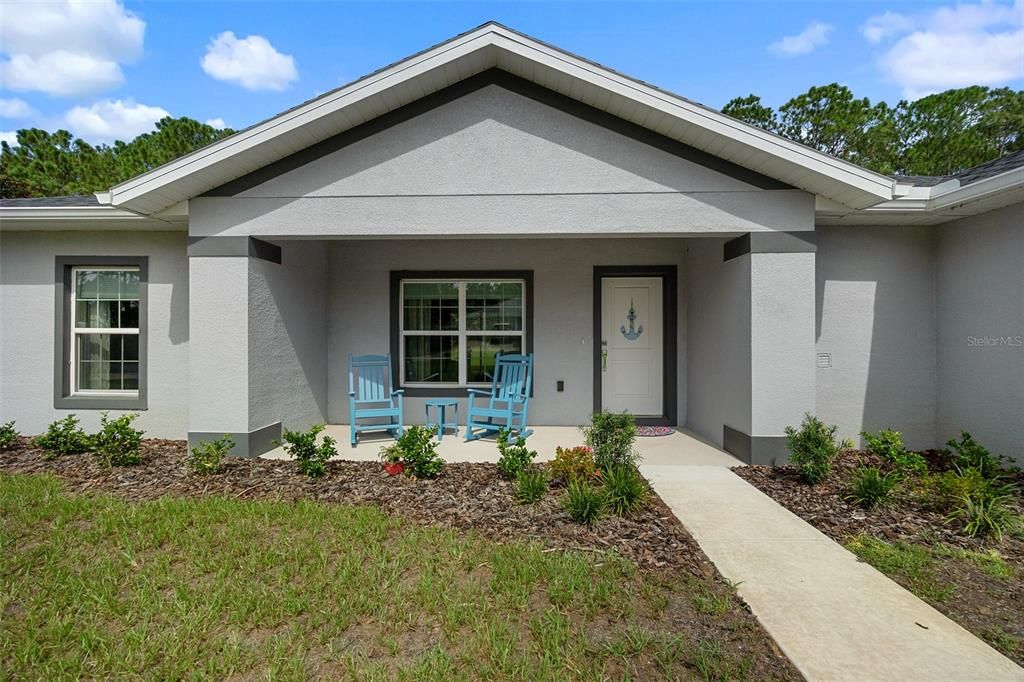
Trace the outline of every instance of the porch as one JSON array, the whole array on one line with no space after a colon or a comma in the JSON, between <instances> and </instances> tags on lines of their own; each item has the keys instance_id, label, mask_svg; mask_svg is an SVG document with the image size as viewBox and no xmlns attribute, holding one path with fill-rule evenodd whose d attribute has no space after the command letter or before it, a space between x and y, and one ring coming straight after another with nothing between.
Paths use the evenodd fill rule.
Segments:
<instances>
[{"instance_id":1,"label":"porch","mask_svg":"<svg viewBox=\"0 0 1024 682\"><path fill-rule=\"evenodd\" d=\"M640 453L643 465L704 465L726 467L741 465L741 461L689 430L678 427L668 436L638 437L635 445ZM493 437L470 441L464 440L465 426L460 424L458 435L451 431L446 432L439 445L438 452L446 462L498 462L498 451ZM361 434L359 443L354 447L348 446L350 433L349 425L327 425L322 435L332 437L338 444L339 459L362 461L377 461L380 448L393 442L390 436L375 433ZM553 459L556 447L582 444L582 434L577 426L536 426L527 442L529 449L538 451L537 462L544 462ZM268 459L289 459L280 446L261 456Z\"/></svg>"}]
</instances>

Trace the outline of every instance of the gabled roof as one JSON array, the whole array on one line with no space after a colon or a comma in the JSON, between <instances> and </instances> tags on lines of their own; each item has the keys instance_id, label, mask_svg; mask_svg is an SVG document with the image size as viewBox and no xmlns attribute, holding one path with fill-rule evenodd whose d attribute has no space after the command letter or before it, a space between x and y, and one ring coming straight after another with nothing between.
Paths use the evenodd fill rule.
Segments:
<instances>
[{"instance_id":1,"label":"gabled roof","mask_svg":"<svg viewBox=\"0 0 1024 682\"><path fill-rule=\"evenodd\" d=\"M100 195L103 202L150 216L358 125L488 69L501 69L665 136L856 210L892 198L894 180L741 122L712 109L607 68L492 22L481 26L300 105L224 139L125 182Z\"/></svg>"}]
</instances>

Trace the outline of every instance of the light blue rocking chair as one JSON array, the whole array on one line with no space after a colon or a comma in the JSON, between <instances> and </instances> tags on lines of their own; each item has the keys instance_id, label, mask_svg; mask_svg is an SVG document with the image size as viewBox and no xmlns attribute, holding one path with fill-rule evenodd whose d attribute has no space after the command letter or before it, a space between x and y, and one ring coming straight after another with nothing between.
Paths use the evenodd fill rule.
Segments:
<instances>
[{"instance_id":1,"label":"light blue rocking chair","mask_svg":"<svg viewBox=\"0 0 1024 682\"><path fill-rule=\"evenodd\" d=\"M533 432L527 426L528 406L532 384L533 354L522 355L514 354L503 355L499 353L496 357L495 367L490 391L469 389L466 440L475 440L485 433L507 428L526 438ZM477 397L487 398L487 404L478 406L475 402Z\"/></svg>"},{"instance_id":2,"label":"light blue rocking chair","mask_svg":"<svg viewBox=\"0 0 1024 682\"><path fill-rule=\"evenodd\" d=\"M374 431L388 431L399 437L403 432L403 390L392 390L391 354L354 356L349 354L349 394L351 445L356 446L358 433ZM357 424L358 420L370 419L377 423Z\"/></svg>"}]
</instances>

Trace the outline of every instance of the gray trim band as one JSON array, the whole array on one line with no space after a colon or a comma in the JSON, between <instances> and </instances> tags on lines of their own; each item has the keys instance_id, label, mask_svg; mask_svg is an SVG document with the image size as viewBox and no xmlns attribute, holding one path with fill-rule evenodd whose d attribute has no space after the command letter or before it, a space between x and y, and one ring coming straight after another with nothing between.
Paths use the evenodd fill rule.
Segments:
<instances>
[{"instance_id":1,"label":"gray trim band","mask_svg":"<svg viewBox=\"0 0 1024 682\"><path fill-rule=\"evenodd\" d=\"M723 248L723 261L727 261L740 256L750 253L812 253L816 251L816 231L786 231L782 232L772 231L748 233L726 242Z\"/></svg>"},{"instance_id":2,"label":"gray trim band","mask_svg":"<svg viewBox=\"0 0 1024 682\"><path fill-rule=\"evenodd\" d=\"M205 441L214 441L227 434L234 442L235 446L228 452L229 456L245 458L255 458L277 447L274 441L282 439L282 426L281 422L277 422L250 432L189 432L187 437L189 450Z\"/></svg>"},{"instance_id":3,"label":"gray trim band","mask_svg":"<svg viewBox=\"0 0 1024 682\"><path fill-rule=\"evenodd\" d=\"M752 436L727 425L723 425L723 449L748 464L761 465L780 465L788 463L789 459L785 436Z\"/></svg>"},{"instance_id":4,"label":"gray trim band","mask_svg":"<svg viewBox=\"0 0 1024 682\"><path fill-rule=\"evenodd\" d=\"M253 237L243 236L234 237L188 237L187 256L192 257L247 257L260 259L278 264L282 263L282 250L280 246Z\"/></svg>"},{"instance_id":5,"label":"gray trim band","mask_svg":"<svg viewBox=\"0 0 1024 682\"><path fill-rule=\"evenodd\" d=\"M98 410L148 410L148 256L56 256L54 273L55 307L54 367L53 393L55 409ZM70 327L71 281L72 268L89 266L125 266L138 268L140 280L139 291L139 371L137 396L106 396L98 395L78 396L72 395L70 372L72 335Z\"/></svg>"}]
</instances>

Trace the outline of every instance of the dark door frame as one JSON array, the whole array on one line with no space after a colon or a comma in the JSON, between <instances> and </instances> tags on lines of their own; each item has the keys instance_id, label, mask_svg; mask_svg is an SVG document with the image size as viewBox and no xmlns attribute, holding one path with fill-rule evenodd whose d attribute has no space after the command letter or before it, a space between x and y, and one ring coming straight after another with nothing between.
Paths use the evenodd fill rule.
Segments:
<instances>
[{"instance_id":1,"label":"dark door frame","mask_svg":"<svg viewBox=\"0 0 1024 682\"><path fill-rule=\"evenodd\" d=\"M678 339L677 318L677 267L673 265L639 265L635 266L594 266L593 319L594 350L593 355L593 412L599 412L602 408L601 342L603 322L602 317L602 280L607 277L659 277L663 280L663 414L658 417L637 417L637 423L643 425L677 425L677 343Z\"/></svg>"}]
</instances>

